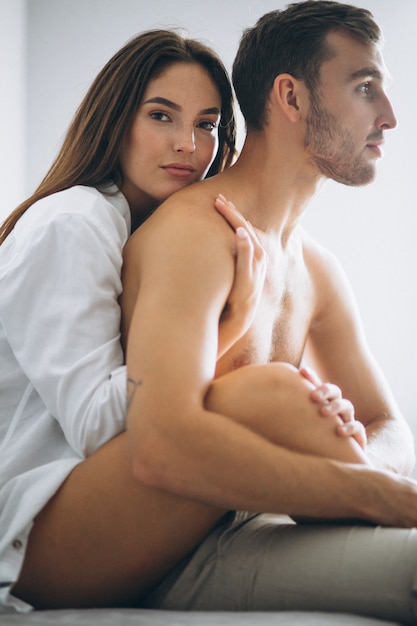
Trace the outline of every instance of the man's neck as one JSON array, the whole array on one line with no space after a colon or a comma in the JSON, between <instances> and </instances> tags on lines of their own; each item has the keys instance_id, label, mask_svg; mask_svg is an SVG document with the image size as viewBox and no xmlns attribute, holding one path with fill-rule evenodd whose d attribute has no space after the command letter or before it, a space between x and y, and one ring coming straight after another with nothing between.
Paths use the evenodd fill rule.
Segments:
<instances>
[{"instance_id":1,"label":"man's neck","mask_svg":"<svg viewBox=\"0 0 417 626\"><path fill-rule=\"evenodd\" d=\"M235 203L245 217L261 230L280 232L282 237L288 237L296 226L312 198L321 187L324 181L308 162L305 152L298 149L296 145L274 144L264 132L256 133L248 133L240 155L235 165L220 175L222 193Z\"/></svg>"}]
</instances>

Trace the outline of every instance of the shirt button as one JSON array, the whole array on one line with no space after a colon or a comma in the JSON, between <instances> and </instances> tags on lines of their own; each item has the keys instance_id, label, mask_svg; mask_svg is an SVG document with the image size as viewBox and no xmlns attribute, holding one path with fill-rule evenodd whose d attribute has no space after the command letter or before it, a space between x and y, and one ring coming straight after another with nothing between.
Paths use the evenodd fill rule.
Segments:
<instances>
[{"instance_id":1,"label":"shirt button","mask_svg":"<svg viewBox=\"0 0 417 626\"><path fill-rule=\"evenodd\" d=\"M13 547L18 550L22 548L22 541L18 539L15 539L12 544Z\"/></svg>"}]
</instances>

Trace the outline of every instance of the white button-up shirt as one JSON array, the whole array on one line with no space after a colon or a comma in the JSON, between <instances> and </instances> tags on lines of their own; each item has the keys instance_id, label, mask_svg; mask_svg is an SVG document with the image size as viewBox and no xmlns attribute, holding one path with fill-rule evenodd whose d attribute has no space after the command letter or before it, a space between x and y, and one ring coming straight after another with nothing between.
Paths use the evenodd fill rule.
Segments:
<instances>
[{"instance_id":1,"label":"white button-up shirt","mask_svg":"<svg viewBox=\"0 0 417 626\"><path fill-rule=\"evenodd\" d=\"M120 340L120 307L122 251L130 232L130 210L125 198L114 186L105 194L93 188L77 186L41 200L27 210L0 248L0 614L10 604L20 611L29 608L10 596L10 584L16 580L23 560L27 538L34 518L76 465L125 427L126 395L126 372Z\"/></svg>"}]
</instances>

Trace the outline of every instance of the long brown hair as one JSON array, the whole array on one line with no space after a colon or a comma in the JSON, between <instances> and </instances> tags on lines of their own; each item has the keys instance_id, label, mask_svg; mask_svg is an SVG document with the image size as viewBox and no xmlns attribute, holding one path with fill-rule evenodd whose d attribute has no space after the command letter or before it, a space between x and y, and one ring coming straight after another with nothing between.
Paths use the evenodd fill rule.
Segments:
<instances>
[{"instance_id":1,"label":"long brown hair","mask_svg":"<svg viewBox=\"0 0 417 626\"><path fill-rule=\"evenodd\" d=\"M235 124L232 89L225 67L215 52L198 41L184 38L175 32L164 30L151 30L138 35L131 40L111 58L95 79L78 109L70 126L56 159L35 192L15 209L0 227L0 245L4 241L24 212L39 199L75 185L84 185L94 187L104 187L115 183L120 187L123 181L123 175L120 164L120 153L123 137L130 128L149 82L171 64L181 62L199 64L208 72L219 90L222 102L222 108L219 129L219 148L206 176L212 176L231 164L235 153Z\"/></svg>"}]
</instances>

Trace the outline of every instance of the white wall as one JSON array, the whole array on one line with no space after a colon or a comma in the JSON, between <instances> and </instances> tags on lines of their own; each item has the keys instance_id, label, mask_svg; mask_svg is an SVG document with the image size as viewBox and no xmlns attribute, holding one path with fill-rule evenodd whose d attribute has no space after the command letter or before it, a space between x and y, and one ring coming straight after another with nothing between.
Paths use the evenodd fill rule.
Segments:
<instances>
[{"instance_id":1,"label":"white wall","mask_svg":"<svg viewBox=\"0 0 417 626\"><path fill-rule=\"evenodd\" d=\"M399 121L399 128L387 134L386 156L380 165L378 180L367 188L351 189L329 182L313 203L305 220L309 229L339 256L354 286L370 343L390 382L403 411L417 433L417 288L417 224L415 190L415 147L417 143L417 74L416 0L397 0L394 7L392 0L354 0L355 4L369 8L382 26L386 36L385 59L394 78L390 93ZM203 39L216 49L230 68L243 27L254 23L262 13L288 4L285 0L212 0L208 3L200 0L132 0L26 0L27 20L27 54L25 161L26 174L24 194L31 192L45 172L56 152L73 112L97 72L113 53L137 32L154 27L184 27L190 36ZM2 179L14 190L11 199L22 193L22 184L13 179L13 170L22 171L22 163L7 167L22 131L18 82L10 70L6 77L7 92L12 94L12 103L1 103L0 119L7 132L2 134L2 172L7 172L7 178ZM7 45L7 56L0 54L1 64L7 57L19 76L19 56L25 48L21 36L14 36L3 23L4 10L15 6L15 21L21 18L22 1L0 0L1 46ZM5 214L6 205L1 197L0 217ZM16 109L17 115L9 115L6 105ZM3 28L7 33L7 44L3 39Z\"/></svg>"},{"instance_id":2,"label":"white wall","mask_svg":"<svg viewBox=\"0 0 417 626\"><path fill-rule=\"evenodd\" d=\"M0 135L1 139L0 160L0 218L5 217L14 206L24 199L25 187L24 155L25 137L25 108L26 100L25 95L26 21L25 0L0 0L0 78L1 82L0 95Z\"/></svg>"}]
</instances>

